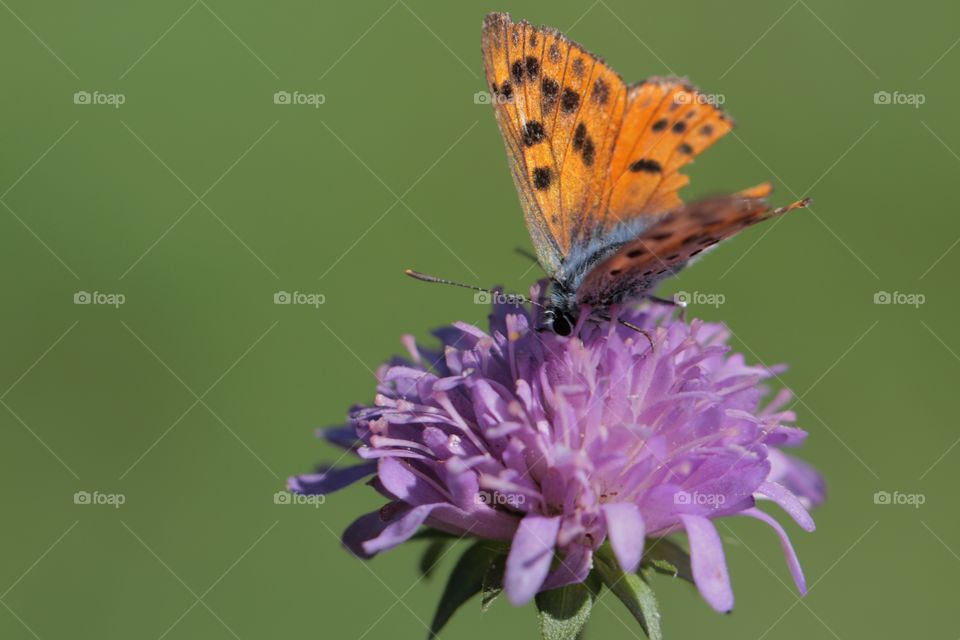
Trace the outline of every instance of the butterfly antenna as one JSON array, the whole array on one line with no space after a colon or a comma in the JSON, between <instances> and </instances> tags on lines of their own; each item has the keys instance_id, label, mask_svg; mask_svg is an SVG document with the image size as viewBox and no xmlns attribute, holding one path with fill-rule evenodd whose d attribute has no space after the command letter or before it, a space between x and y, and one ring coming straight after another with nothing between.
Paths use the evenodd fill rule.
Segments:
<instances>
[{"instance_id":1,"label":"butterfly antenna","mask_svg":"<svg viewBox=\"0 0 960 640\"><path fill-rule=\"evenodd\" d=\"M519 247L515 247L514 250L517 254L535 263L539 262L536 256L530 252L523 248Z\"/></svg>"},{"instance_id":2,"label":"butterfly antenna","mask_svg":"<svg viewBox=\"0 0 960 640\"><path fill-rule=\"evenodd\" d=\"M492 296L498 293L490 289L458 282L421 273L410 269L405 269L405 274L415 279L430 283L436 283L454 286L480 292L488 293ZM513 294L525 302L529 302L533 305L542 308L546 308L542 304L527 297L519 294Z\"/></svg>"}]
</instances>

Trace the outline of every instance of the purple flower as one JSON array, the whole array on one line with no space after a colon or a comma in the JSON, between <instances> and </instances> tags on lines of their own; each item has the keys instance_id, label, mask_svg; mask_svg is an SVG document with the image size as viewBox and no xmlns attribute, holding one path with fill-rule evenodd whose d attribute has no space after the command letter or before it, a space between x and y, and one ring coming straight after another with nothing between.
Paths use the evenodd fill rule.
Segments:
<instances>
[{"instance_id":1,"label":"purple flower","mask_svg":"<svg viewBox=\"0 0 960 640\"><path fill-rule=\"evenodd\" d=\"M777 521L756 506L761 499L777 503L804 531L815 529L807 510L824 499L823 481L812 468L779 450L801 444L807 433L790 425L795 415L782 409L792 396L785 390L764 406L765 381L777 371L747 364L741 354L730 354L724 326L678 319L670 309L657 306L620 315L649 332L655 348L643 334L616 322L582 324L571 338L533 331L539 322L538 310L495 303L488 333L462 322L436 331L443 349L433 353L404 338L411 360L396 360L380 368L375 404L352 409L349 426L322 431L322 436L367 461L359 465L290 479L290 489L307 494L328 493L375 473L369 484L390 500L381 510L359 517L343 535L344 545L364 559L406 541L423 525L452 534L511 541L503 587L513 604L524 604L538 592L585 580L592 568L594 552L607 540L623 571L635 571L642 559L645 540L683 531L688 536L693 577L703 597L717 611L729 611L734 604L723 548L713 518L744 515L768 523L779 537L797 588L805 593L804 576L787 534Z\"/></svg>"}]
</instances>

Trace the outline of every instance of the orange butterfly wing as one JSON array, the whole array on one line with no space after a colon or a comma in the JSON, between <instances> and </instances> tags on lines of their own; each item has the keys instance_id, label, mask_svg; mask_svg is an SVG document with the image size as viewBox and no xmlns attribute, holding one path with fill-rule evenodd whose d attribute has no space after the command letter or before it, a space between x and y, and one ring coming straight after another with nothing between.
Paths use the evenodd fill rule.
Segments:
<instances>
[{"instance_id":1,"label":"orange butterfly wing","mask_svg":"<svg viewBox=\"0 0 960 640\"><path fill-rule=\"evenodd\" d=\"M679 206L683 203L676 192L690 180L678 171L732 129L733 123L709 98L681 79L651 78L630 88L628 105L612 160L607 188L610 194L605 227L638 215L661 213Z\"/></svg>"},{"instance_id":2,"label":"orange butterfly wing","mask_svg":"<svg viewBox=\"0 0 960 640\"><path fill-rule=\"evenodd\" d=\"M525 22L513 23L507 14L491 14L485 19L482 42L487 79L491 88L497 121L509 155L512 173L524 208L526 220L539 260L550 275L554 274L574 241L592 228L595 213L606 199L607 178L614 146L626 106L626 88L619 76L601 61L554 30L534 27Z\"/></svg>"}]
</instances>

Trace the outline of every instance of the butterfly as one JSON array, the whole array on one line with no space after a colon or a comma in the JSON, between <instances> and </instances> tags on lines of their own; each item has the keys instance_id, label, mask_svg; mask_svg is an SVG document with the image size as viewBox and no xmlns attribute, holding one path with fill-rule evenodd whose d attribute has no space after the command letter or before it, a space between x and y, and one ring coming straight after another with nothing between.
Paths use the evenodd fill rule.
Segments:
<instances>
[{"instance_id":1,"label":"butterfly","mask_svg":"<svg viewBox=\"0 0 960 640\"><path fill-rule=\"evenodd\" d=\"M684 204L677 192L690 181L680 170L734 127L733 121L710 98L682 79L655 77L630 85L600 59L554 29L512 21L507 13L490 13L483 22L482 53L494 110L537 259L552 283L543 317L544 327L560 335L570 335L584 311L592 318L609 318L612 306L651 297L660 281L675 274L719 242L756 223L807 205L806 199L772 211L764 200L773 191L768 182L738 193Z\"/></svg>"}]
</instances>

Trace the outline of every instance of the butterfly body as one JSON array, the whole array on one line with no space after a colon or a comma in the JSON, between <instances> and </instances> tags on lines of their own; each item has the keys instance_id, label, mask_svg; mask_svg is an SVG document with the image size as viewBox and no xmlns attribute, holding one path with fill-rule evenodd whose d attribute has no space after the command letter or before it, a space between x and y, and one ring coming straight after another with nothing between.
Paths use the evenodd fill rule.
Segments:
<instances>
[{"instance_id":1,"label":"butterfly body","mask_svg":"<svg viewBox=\"0 0 960 640\"><path fill-rule=\"evenodd\" d=\"M561 328L565 325L575 326L582 304L590 304L592 314L604 315L612 305L643 297L656 289L657 283L671 273L653 274L645 277L640 274L632 278L625 278L618 281L618 287L602 299L582 301L578 298L578 291L584 293L581 286L585 278L596 266L617 253L622 247L640 235L651 223L651 219L639 218L621 223L608 232L587 241L574 242L552 277L548 306L545 315L549 329ZM676 267L672 272L679 271L681 267ZM555 318L562 318L558 323Z\"/></svg>"},{"instance_id":2,"label":"butterfly body","mask_svg":"<svg viewBox=\"0 0 960 640\"><path fill-rule=\"evenodd\" d=\"M563 336L571 332L585 309L596 319L609 318L612 306L652 296L660 281L673 275L722 240L755 223L808 204L806 200L772 211L765 203L771 187L766 183L731 195L684 203L677 193L689 180L680 170L734 127L733 122L713 101L683 79L654 77L629 86L604 62L556 30L513 21L507 13L491 13L484 20L482 44L486 75L496 116L537 258L553 284L544 315L547 326Z\"/></svg>"}]
</instances>

